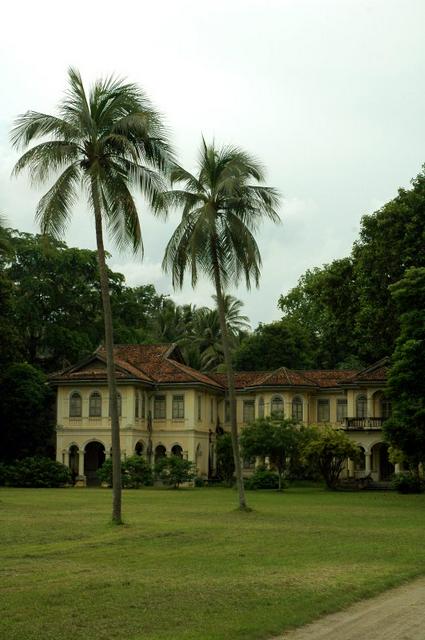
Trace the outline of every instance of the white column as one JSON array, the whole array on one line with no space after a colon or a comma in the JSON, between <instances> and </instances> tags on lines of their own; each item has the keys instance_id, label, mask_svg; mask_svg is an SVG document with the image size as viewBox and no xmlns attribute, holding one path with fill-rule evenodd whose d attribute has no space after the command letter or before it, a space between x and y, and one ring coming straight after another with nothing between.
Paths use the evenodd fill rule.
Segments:
<instances>
[{"instance_id":1,"label":"white column","mask_svg":"<svg viewBox=\"0 0 425 640\"><path fill-rule=\"evenodd\" d=\"M79 450L78 454L79 468L79 476L84 476L84 460L85 452L80 449Z\"/></svg>"},{"instance_id":2,"label":"white column","mask_svg":"<svg viewBox=\"0 0 425 640\"><path fill-rule=\"evenodd\" d=\"M349 458L348 461L347 468L348 466L348 477L353 478L355 477L355 469L354 462L353 460Z\"/></svg>"},{"instance_id":3,"label":"white column","mask_svg":"<svg viewBox=\"0 0 425 640\"><path fill-rule=\"evenodd\" d=\"M399 474L401 470L400 467L400 463L395 463L395 473L398 474Z\"/></svg>"},{"instance_id":4,"label":"white column","mask_svg":"<svg viewBox=\"0 0 425 640\"><path fill-rule=\"evenodd\" d=\"M64 452L63 450L63 464L68 467L69 467L69 450L65 450Z\"/></svg>"},{"instance_id":5,"label":"white column","mask_svg":"<svg viewBox=\"0 0 425 640\"><path fill-rule=\"evenodd\" d=\"M371 472L371 453L369 452L365 452L365 471L366 475L369 475Z\"/></svg>"}]
</instances>

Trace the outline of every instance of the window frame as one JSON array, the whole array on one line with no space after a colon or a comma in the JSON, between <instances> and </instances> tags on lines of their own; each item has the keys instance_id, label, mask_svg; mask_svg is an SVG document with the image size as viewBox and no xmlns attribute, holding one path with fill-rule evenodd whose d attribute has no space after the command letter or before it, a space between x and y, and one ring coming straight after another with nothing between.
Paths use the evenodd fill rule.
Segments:
<instances>
[{"instance_id":1,"label":"window frame","mask_svg":"<svg viewBox=\"0 0 425 640\"><path fill-rule=\"evenodd\" d=\"M367 396L364 394L359 394L356 398L356 418L358 418L362 419L367 418L368 409ZM359 411L360 406L363 408ZM360 403L361 400L361 405Z\"/></svg>"},{"instance_id":2,"label":"window frame","mask_svg":"<svg viewBox=\"0 0 425 640\"><path fill-rule=\"evenodd\" d=\"M275 396L272 396L270 405L271 411L271 415L274 416L272 415L278 416L283 418L284 416L284 400L283 396L279 395L274 395ZM277 404L281 405L281 410L275 410L273 406ZM278 404L276 401L276 399L280 399L279 400Z\"/></svg>"},{"instance_id":3,"label":"window frame","mask_svg":"<svg viewBox=\"0 0 425 640\"><path fill-rule=\"evenodd\" d=\"M97 418L102 417L102 396L100 392L98 391L94 391L90 394L89 401L89 417L92 418ZM93 401L94 399L98 400L99 408L98 406L99 413L93 411Z\"/></svg>"},{"instance_id":4,"label":"window frame","mask_svg":"<svg viewBox=\"0 0 425 640\"><path fill-rule=\"evenodd\" d=\"M154 396L154 420L166 420L167 413L166 400L166 394L158 394ZM163 408L163 410L159 411L159 407Z\"/></svg>"},{"instance_id":5,"label":"window frame","mask_svg":"<svg viewBox=\"0 0 425 640\"><path fill-rule=\"evenodd\" d=\"M172 399L172 420L181 420L185 418L184 394L173 394Z\"/></svg>"},{"instance_id":6,"label":"window frame","mask_svg":"<svg viewBox=\"0 0 425 640\"><path fill-rule=\"evenodd\" d=\"M317 421L323 423L330 422L330 400L328 399L323 399L323 398L317 400ZM322 417L322 410L325 409L326 407L326 416L328 417Z\"/></svg>"},{"instance_id":7,"label":"window frame","mask_svg":"<svg viewBox=\"0 0 425 640\"><path fill-rule=\"evenodd\" d=\"M82 397L80 393L76 391L72 392L69 398L69 417L72 418L81 418L82 416ZM79 409L76 413L73 407L73 401L77 398L78 398L79 404Z\"/></svg>"},{"instance_id":8,"label":"window frame","mask_svg":"<svg viewBox=\"0 0 425 640\"><path fill-rule=\"evenodd\" d=\"M243 423L245 424L249 424L255 420L255 400L251 399L247 399L243 400ZM252 412L252 416L251 418L247 418L247 407L249 407Z\"/></svg>"},{"instance_id":9,"label":"window frame","mask_svg":"<svg viewBox=\"0 0 425 640\"><path fill-rule=\"evenodd\" d=\"M297 395L292 398L292 399L291 407L292 419L297 421L298 422L303 422L304 417L303 415L304 411L303 400L301 396ZM299 415L294 415L296 414L301 414ZM293 410L296 409L296 411Z\"/></svg>"},{"instance_id":10,"label":"window frame","mask_svg":"<svg viewBox=\"0 0 425 640\"><path fill-rule=\"evenodd\" d=\"M346 398L337 398L336 411L336 418L337 422L342 423L343 423L348 416L348 403ZM343 412L344 415L340 416L340 407L344 407L345 410Z\"/></svg>"}]
</instances>

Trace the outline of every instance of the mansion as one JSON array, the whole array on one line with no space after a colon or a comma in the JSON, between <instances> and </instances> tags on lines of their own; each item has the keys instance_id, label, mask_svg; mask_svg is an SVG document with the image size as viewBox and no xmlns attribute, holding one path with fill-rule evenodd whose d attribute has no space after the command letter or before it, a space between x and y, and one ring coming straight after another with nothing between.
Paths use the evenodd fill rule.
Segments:
<instances>
[{"instance_id":1,"label":"mansion","mask_svg":"<svg viewBox=\"0 0 425 640\"><path fill-rule=\"evenodd\" d=\"M122 457L138 454L153 460L166 455L178 455L195 462L199 476L208 477L215 473L215 435L230 428L225 374L202 373L186 365L177 345L116 345L114 351L120 421ZM239 430L256 418L278 413L306 424L330 424L345 431L361 448L362 454L359 464L348 461L346 473L352 477L372 476L375 481L387 480L395 469L388 460L387 446L383 440L382 423L389 416L390 406L384 395L388 362L384 359L363 370L291 370L283 367L270 372L241 372L235 374L237 398L237 417ZM77 485L96 483L96 472L111 451L111 432L105 351L100 347L93 355L76 364L50 376L50 382L57 390L57 459L70 467Z\"/></svg>"}]
</instances>

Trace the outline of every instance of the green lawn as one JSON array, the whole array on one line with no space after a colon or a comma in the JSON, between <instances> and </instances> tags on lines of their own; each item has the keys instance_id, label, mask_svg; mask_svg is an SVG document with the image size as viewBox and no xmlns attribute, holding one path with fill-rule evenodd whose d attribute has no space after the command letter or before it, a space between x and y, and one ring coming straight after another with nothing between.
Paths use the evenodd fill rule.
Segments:
<instances>
[{"instance_id":1,"label":"green lawn","mask_svg":"<svg viewBox=\"0 0 425 640\"><path fill-rule=\"evenodd\" d=\"M186 639L201 640L266 638L421 573L425 573L425 496L401 496L391 493L332 493L313 488L292 488L281 494L270 492L247 493L254 512L246 514L235 511L236 495L232 490L216 489L147 490L124 491L124 513L127 525L118 528L109 524L111 495L110 490L94 489L32 490L0 489L0 548L1 552L0 637L10 640Z\"/></svg>"}]
</instances>

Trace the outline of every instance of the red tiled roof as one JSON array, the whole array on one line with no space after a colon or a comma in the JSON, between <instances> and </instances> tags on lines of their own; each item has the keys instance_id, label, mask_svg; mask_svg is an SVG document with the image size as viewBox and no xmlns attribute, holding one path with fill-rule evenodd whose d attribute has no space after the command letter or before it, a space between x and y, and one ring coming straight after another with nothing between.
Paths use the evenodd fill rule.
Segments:
<instances>
[{"instance_id":1,"label":"red tiled roof","mask_svg":"<svg viewBox=\"0 0 425 640\"><path fill-rule=\"evenodd\" d=\"M356 374L357 370L303 370L301 373L307 378L318 386L328 388L335 387L343 380Z\"/></svg>"},{"instance_id":2,"label":"red tiled roof","mask_svg":"<svg viewBox=\"0 0 425 640\"><path fill-rule=\"evenodd\" d=\"M254 386L257 384L258 378L264 374L264 372L234 372L235 384L235 388L239 389L247 387ZM223 387L227 388L227 373L208 373L208 376L217 382Z\"/></svg>"},{"instance_id":3,"label":"red tiled roof","mask_svg":"<svg viewBox=\"0 0 425 640\"><path fill-rule=\"evenodd\" d=\"M349 376L343 380L344 383L351 384L362 382L386 382L390 365L390 361L388 357L385 357L372 365L360 371L356 372L351 376Z\"/></svg>"},{"instance_id":4,"label":"red tiled roof","mask_svg":"<svg viewBox=\"0 0 425 640\"><path fill-rule=\"evenodd\" d=\"M227 377L225 373L202 373L184 364L179 349L173 344L139 345L116 345L114 349L117 379L135 378L146 383L199 383L222 389L227 387ZM267 386L285 386L331 388L340 385L371 381L385 381L389 363L389 359L384 359L361 371L351 370L293 370L283 367L267 372L235 372L235 385L237 389ZM106 380L105 353L104 347L100 347L90 359L50 376L52 380L69 380L88 379Z\"/></svg>"},{"instance_id":5,"label":"red tiled roof","mask_svg":"<svg viewBox=\"0 0 425 640\"><path fill-rule=\"evenodd\" d=\"M304 372L287 369L286 367L282 367L270 373L267 373L258 379L257 385L266 386L316 386L303 375Z\"/></svg>"}]
</instances>

